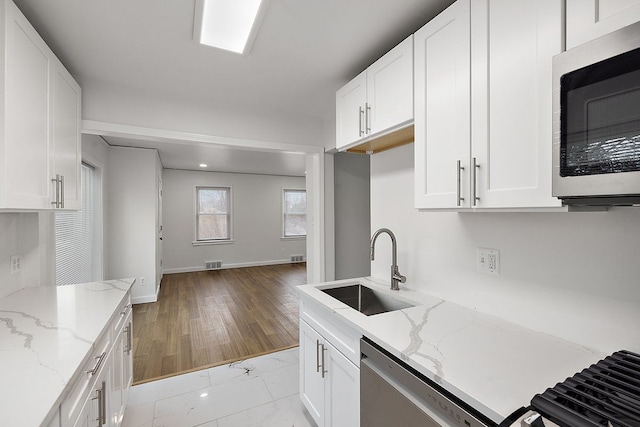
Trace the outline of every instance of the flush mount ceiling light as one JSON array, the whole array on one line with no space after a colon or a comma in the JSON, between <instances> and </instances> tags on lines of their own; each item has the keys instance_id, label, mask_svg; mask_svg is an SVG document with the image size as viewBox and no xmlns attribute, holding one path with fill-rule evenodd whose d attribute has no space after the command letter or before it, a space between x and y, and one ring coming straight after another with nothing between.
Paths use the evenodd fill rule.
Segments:
<instances>
[{"instance_id":1,"label":"flush mount ceiling light","mask_svg":"<svg viewBox=\"0 0 640 427\"><path fill-rule=\"evenodd\" d=\"M202 44L242 54L248 53L259 28L269 0L196 0L194 31L194 40Z\"/></svg>"},{"instance_id":2,"label":"flush mount ceiling light","mask_svg":"<svg viewBox=\"0 0 640 427\"><path fill-rule=\"evenodd\" d=\"M208 167L207 166L207 164L203 163L199 164L199 167L204 168Z\"/></svg>"}]
</instances>

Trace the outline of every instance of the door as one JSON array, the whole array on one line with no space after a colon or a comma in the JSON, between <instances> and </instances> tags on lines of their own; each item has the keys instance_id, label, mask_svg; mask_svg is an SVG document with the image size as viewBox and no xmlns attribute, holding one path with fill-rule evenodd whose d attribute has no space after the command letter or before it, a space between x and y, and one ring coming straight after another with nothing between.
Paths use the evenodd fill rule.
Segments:
<instances>
[{"instance_id":1,"label":"door","mask_svg":"<svg viewBox=\"0 0 640 427\"><path fill-rule=\"evenodd\" d=\"M157 185L158 194L157 207L157 249L156 270L157 274L156 287L156 295L163 276L163 218L162 214L163 208L163 187L161 170L158 172Z\"/></svg>"},{"instance_id":2,"label":"door","mask_svg":"<svg viewBox=\"0 0 640 427\"><path fill-rule=\"evenodd\" d=\"M365 123L367 90L366 86L367 82L366 75L366 71L364 71L336 92L336 148L340 149L366 136L367 123Z\"/></svg>"},{"instance_id":3,"label":"door","mask_svg":"<svg viewBox=\"0 0 640 427\"><path fill-rule=\"evenodd\" d=\"M472 67L472 155L478 166L471 174L472 191L479 199L471 201L473 207L561 207L559 199L552 197L551 185L552 129L552 57L562 51L563 24L562 19L562 2L555 0L472 0L471 13L473 33L471 37Z\"/></svg>"},{"instance_id":4,"label":"door","mask_svg":"<svg viewBox=\"0 0 640 427\"><path fill-rule=\"evenodd\" d=\"M52 121L52 141L53 169L52 178L56 175L63 177L64 193L63 191L64 208L77 210L81 209L81 182L80 167L81 163L80 122L81 118L80 103L81 95L79 86L61 65L56 64L53 73Z\"/></svg>"},{"instance_id":5,"label":"door","mask_svg":"<svg viewBox=\"0 0 640 427\"><path fill-rule=\"evenodd\" d=\"M365 121L370 124L370 135L410 122L413 118L413 36L410 36L369 67L366 73L367 100Z\"/></svg>"},{"instance_id":6,"label":"door","mask_svg":"<svg viewBox=\"0 0 640 427\"><path fill-rule=\"evenodd\" d=\"M452 208L469 206L470 102L470 17L469 0L459 0L414 34L415 86L415 204L417 208Z\"/></svg>"},{"instance_id":7,"label":"door","mask_svg":"<svg viewBox=\"0 0 640 427\"><path fill-rule=\"evenodd\" d=\"M330 344L326 342L327 352L325 361L326 366L325 381L325 410L327 425L336 427L345 426L360 426L360 369L347 359L343 354Z\"/></svg>"},{"instance_id":8,"label":"door","mask_svg":"<svg viewBox=\"0 0 640 427\"><path fill-rule=\"evenodd\" d=\"M566 9L566 20L567 24L566 35L566 48L570 49L591 40L638 21L640 21L640 0L567 0Z\"/></svg>"},{"instance_id":9,"label":"door","mask_svg":"<svg viewBox=\"0 0 640 427\"><path fill-rule=\"evenodd\" d=\"M48 49L37 33L12 2L6 2L6 14L5 79L4 138L6 162L4 166L6 183L5 207L44 209L51 208L53 184L49 160L50 139L49 130L49 108L50 62Z\"/></svg>"},{"instance_id":10,"label":"door","mask_svg":"<svg viewBox=\"0 0 640 427\"><path fill-rule=\"evenodd\" d=\"M325 425L325 403L324 380L323 376L320 370L322 367L322 353L324 342L321 336L310 326L302 320L300 320L300 396L303 403L318 426L321 427Z\"/></svg>"}]
</instances>

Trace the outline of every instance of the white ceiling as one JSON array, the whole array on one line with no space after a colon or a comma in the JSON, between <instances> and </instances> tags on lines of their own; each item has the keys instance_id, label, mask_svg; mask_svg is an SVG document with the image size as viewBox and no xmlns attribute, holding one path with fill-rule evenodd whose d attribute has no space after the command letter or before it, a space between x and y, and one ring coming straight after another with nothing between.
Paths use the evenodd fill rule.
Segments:
<instances>
[{"instance_id":1,"label":"white ceiling","mask_svg":"<svg viewBox=\"0 0 640 427\"><path fill-rule=\"evenodd\" d=\"M19 7L82 86L94 82L138 89L201 101L279 111L294 117L314 118L320 121L335 114L335 91L382 55L449 5L451 0L271 0L259 32L248 55L243 56L196 44L193 40L193 20L195 0L52 0L14 0ZM158 147L165 167L180 164L170 147ZM207 147L198 147L191 151L193 155L201 155ZM255 152L244 152L240 155L253 156ZM176 154L185 155L186 146Z\"/></svg>"}]
</instances>

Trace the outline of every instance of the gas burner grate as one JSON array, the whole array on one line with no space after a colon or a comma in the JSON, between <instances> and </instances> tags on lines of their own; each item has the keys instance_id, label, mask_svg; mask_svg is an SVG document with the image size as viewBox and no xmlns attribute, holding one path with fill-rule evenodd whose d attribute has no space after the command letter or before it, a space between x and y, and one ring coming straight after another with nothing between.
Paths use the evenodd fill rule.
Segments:
<instances>
[{"instance_id":1,"label":"gas burner grate","mask_svg":"<svg viewBox=\"0 0 640 427\"><path fill-rule=\"evenodd\" d=\"M611 355L543 393L535 396L531 402L532 406L546 418L564 427L596 427L600 426L625 427L640 427L640 355L629 351L622 350Z\"/></svg>"}]
</instances>

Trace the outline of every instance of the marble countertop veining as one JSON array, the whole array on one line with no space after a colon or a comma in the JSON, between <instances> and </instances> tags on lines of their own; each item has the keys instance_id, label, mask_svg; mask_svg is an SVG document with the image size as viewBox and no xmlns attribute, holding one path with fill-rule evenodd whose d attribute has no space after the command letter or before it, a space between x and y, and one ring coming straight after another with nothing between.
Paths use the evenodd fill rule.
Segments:
<instances>
[{"instance_id":1,"label":"marble countertop veining","mask_svg":"<svg viewBox=\"0 0 640 427\"><path fill-rule=\"evenodd\" d=\"M406 289L397 292L371 278L361 278L299 286L298 290L304 300L345 321L391 353L476 409L496 423L500 423L518 408L529 406L532 397L606 356L598 350L519 326L504 320L429 295ZM320 290L324 288L349 285L359 283L415 303L414 307L367 317Z\"/></svg>"},{"instance_id":2,"label":"marble countertop veining","mask_svg":"<svg viewBox=\"0 0 640 427\"><path fill-rule=\"evenodd\" d=\"M132 286L134 279L123 279L57 287L53 286L23 289L0 299L0 389L0 413L3 426L37 426L44 422L60 402L65 388L73 379L109 320Z\"/></svg>"}]
</instances>

